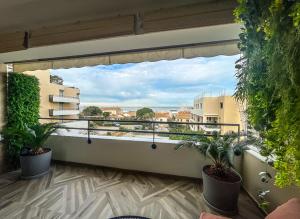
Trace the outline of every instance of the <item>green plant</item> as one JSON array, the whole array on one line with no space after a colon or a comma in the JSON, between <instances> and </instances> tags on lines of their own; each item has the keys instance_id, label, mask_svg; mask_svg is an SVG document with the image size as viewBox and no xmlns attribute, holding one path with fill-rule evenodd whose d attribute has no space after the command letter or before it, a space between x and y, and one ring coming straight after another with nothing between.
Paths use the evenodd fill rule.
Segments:
<instances>
[{"instance_id":1,"label":"green plant","mask_svg":"<svg viewBox=\"0 0 300 219\"><path fill-rule=\"evenodd\" d=\"M5 128L3 134L5 145L5 156L8 162L13 169L19 166L19 157L20 151L24 144L23 132L27 125L30 126L34 125L38 123L39 115L40 96L39 93L39 82L36 77L23 74L19 73L9 73L8 78L7 110L7 123Z\"/></svg>"},{"instance_id":2,"label":"green plant","mask_svg":"<svg viewBox=\"0 0 300 219\"><path fill-rule=\"evenodd\" d=\"M186 147L195 149L204 156L209 158L212 162L210 169L213 175L224 178L228 176L230 169L232 166L232 155L240 155L242 151L246 148L246 141L241 142L237 141L237 135L234 134L221 136L217 133L212 136L195 136L193 140L184 141L178 144L175 149L177 150L183 147Z\"/></svg>"},{"instance_id":3,"label":"green plant","mask_svg":"<svg viewBox=\"0 0 300 219\"><path fill-rule=\"evenodd\" d=\"M110 112L103 112L103 117L104 119L108 119L110 116Z\"/></svg>"},{"instance_id":4,"label":"green plant","mask_svg":"<svg viewBox=\"0 0 300 219\"><path fill-rule=\"evenodd\" d=\"M39 82L36 77L23 74L19 73L10 73L8 77L8 85L7 108L7 127L11 127L21 129L25 128L25 124L26 125L30 126L38 123L39 116L40 96Z\"/></svg>"},{"instance_id":5,"label":"green plant","mask_svg":"<svg viewBox=\"0 0 300 219\"><path fill-rule=\"evenodd\" d=\"M152 119L155 115L155 114L152 109L145 107L144 108L137 110L136 115L137 119L147 120L148 119Z\"/></svg>"},{"instance_id":6,"label":"green plant","mask_svg":"<svg viewBox=\"0 0 300 219\"><path fill-rule=\"evenodd\" d=\"M43 146L44 142L48 139L51 134L55 132L57 128L54 123L48 123L46 124L36 124L32 126L21 129L11 127L7 128L4 129L3 134L4 139L8 144L8 146L14 146L8 151L13 152L13 154L15 159L18 160L18 157L15 157L15 153L20 153L21 149L24 147L30 148L30 153L32 154L36 154L43 153Z\"/></svg>"},{"instance_id":7,"label":"green plant","mask_svg":"<svg viewBox=\"0 0 300 219\"><path fill-rule=\"evenodd\" d=\"M24 131L24 136L25 146L30 147L33 154L43 153L43 146L45 142L50 136L52 134L57 130L56 124L54 123L47 123L45 124L37 124L30 127L27 127Z\"/></svg>"},{"instance_id":8,"label":"green plant","mask_svg":"<svg viewBox=\"0 0 300 219\"><path fill-rule=\"evenodd\" d=\"M11 127L5 127L2 132L1 134L4 140L5 148L5 152L6 158L8 162L11 166L11 168L15 168L19 167L19 158L20 152L22 148L24 145L24 140L23 136L24 133L22 129L19 129Z\"/></svg>"},{"instance_id":9,"label":"green plant","mask_svg":"<svg viewBox=\"0 0 300 219\"><path fill-rule=\"evenodd\" d=\"M192 140L194 139L194 135L199 135L204 134L204 131L195 131L191 130L188 126L180 125L176 125L178 126L172 127L169 130L169 132L178 133L190 134L194 134L193 136L189 135L179 135L177 134L173 135L165 134L161 134L158 136L169 137L170 140L180 140L185 141Z\"/></svg>"},{"instance_id":10,"label":"green plant","mask_svg":"<svg viewBox=\"0 0 300 219\"><path fill-rule=\"evenodd\" d=\"M243 57L236 63L238 83L235 95L238 99L247 102L249 123L257 130L264 139L264 143L262 147L262 154L268 156L272 154L276 157L274 166L277 171L275 178L275 184L280 187L296 184L300 186L300 74L300 5L299 1L268 0L264 1L256 0L239 0L239 6L235 11L235 15L238 21L244 25L240 38L239 47Z\"/></svg>"},{"instance_id":11,"label":"green plant","mask_svg":"<svg viewBox=\"0 0 300 219\"><path fill-rule=\"evenodd\" d=\"M95 106L89 106L83 110L82 113L83 116L99 116L99 117L101 116L103 112L102 111L99 107Z\"/></svg>"}]
</instances>

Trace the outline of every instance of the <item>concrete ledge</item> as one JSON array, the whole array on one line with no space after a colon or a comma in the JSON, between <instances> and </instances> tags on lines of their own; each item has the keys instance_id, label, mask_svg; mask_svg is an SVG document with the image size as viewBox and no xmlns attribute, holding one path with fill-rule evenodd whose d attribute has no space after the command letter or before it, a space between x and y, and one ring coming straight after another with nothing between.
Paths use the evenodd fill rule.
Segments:
<instances>
[{"instance_id":1,"label":"concrete ledge","mask_svg":"<svg viewBox=\"0 0 300 219\"><path fill-rule=\"evenodd\" d=\"M148 172L182 176L197 178L201 178L201 171L203 166L209 162L196 151L185 148L178 151L174 150L176 143L163 141L157 142L157 149L151 149L151 139L135 139L135 142L131 139L112 139L111 137L99 138L92 138L92 144L87 144L87 137L77 136L66 136L52 135L45 145L53 150L53 159L63 161L79 163L95 165Z\"/></svg>"}]
</instances>

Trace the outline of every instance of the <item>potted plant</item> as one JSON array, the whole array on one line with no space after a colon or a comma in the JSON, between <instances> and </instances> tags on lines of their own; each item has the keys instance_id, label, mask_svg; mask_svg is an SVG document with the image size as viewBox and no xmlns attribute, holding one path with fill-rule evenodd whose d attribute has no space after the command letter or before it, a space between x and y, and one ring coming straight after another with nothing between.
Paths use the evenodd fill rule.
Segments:
<instances>
[{"instance_id":1,"label":"potted plant","mask_svg":"<svg viewBox=\"0 0 300 219\"><path fill-rule=\"evenodd\" d=\"M176 150L185 147L194 148L203 155L211 160L212 163L203 167L202 171L203 185L203 198L210 207L219 212L226 215L235 215L237 212L237 205L238 199L242 178L232 167L233 159L232 161L233 155L241 155L243 150L245 149L246 141L239 142L235 134L221 136L217 133L212 136L203 136L197 137L192 140L184 141L176 146Z\"/></svg>"},{"instance_id":2,"label":"potted plant","mask_svg":"<svg viewBox=\"0 0 300 219\"><path fill-rule=\"evenodd\" d=\"M50 164L52 155L52 152L50 148L44 148L43 146L45 142L51 134L55 132L57 128L54 123L50 123L46 124L38 124L22 129L6 128L3 133L5 139L9 140L13 139L21 145L20 154L21 178L27 179L36 178L47 174L50 168Z\"/></svg>"}]
</instances>

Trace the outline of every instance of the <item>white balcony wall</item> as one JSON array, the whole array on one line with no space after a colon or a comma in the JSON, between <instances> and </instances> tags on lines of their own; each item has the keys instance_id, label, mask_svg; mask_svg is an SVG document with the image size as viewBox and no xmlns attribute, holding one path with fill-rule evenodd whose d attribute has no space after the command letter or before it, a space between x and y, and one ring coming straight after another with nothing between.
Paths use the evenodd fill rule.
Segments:
<instances>
[{"instance_id":1,"label":"white balcony wall","mask_svg":"<svg viewBox=\"0 0 300 219\"><path fill-rule=\"evenodd\" d=\"M258 194L259 190L270 190L270 193L266 196L266 200L270 202L269 208L268 210L269 212L273 210L278 206L284 203L293 197L300 197L300 188L295 186L291 186L283 189L277 188L279 187L274 186L274 180L275 170L271 166L267 166L261 156L256 152L252 150L245 151L243 158L243 165L242 169L243 181L243 187L254 200L258 201ZM260 181L259 172L263 172L267 170L274 177L267 184Z\"/></svg>"},{"instance_id":2,"label":"white balcony wall","mask_svg":"<svg viewBox=\"0 0 300 219\"><path fill-rule=\"evenodd\" d=\"M80 102L79 98L68 97L58 96L50 96L50 100L53 102L62 103L80 103Z\"/></svg>"},{"instance_id":3,"label":"white balcony wall","mask_svg":"<svg viewBox=\"0 0 300 219\"><path fill-rule=\"evenodd\" d=\"M50 116L55 116L70 115L77 115L81 112L78 110L50 110Z\"/></svg>"},{"instance_id":4,"label":"white balcony wall","mask_svg":"<svg viewBox=\"0 0 300 219\"><path fill-rule=\"evenodd\" d=\"M150 139L141 139L127 138L123 137L118 139L117 137L110 137L92 138L92 144L87 144L87 137L69 136L57 136L51 136L46 145L53 149L53 159L57 160L80 163L104 166L125 169L157 173L200 178L202 167L209 161L204 159L204 157L195 151L187 148L176 151L174 149L176 141L162 141L157 144L157 149L152 149L151 146L152 143Z\"/></svg>"}]
</instances>

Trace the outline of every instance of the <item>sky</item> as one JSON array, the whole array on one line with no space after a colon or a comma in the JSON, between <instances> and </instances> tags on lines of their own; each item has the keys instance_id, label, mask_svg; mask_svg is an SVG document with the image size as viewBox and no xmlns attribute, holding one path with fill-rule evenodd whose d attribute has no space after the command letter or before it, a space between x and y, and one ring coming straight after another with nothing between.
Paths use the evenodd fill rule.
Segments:
<instances>
[{"instance_id":1,"label":"sky","mask_svg":"<svg viewBox=\"0 0 300 219\"><path fill-rule=\"evenodd\" d=\"M80 90L80 95L81 105L115 106L128 107L134 107L155 106L159 107L166 106L192 106L195 97L204 93L209 96L215 96L224 92L228 95L232 95L234 91L236 82L234 65L239 56L217 56L206 58L202 57L190 59L179 59L170 61L164 60L163 61L121 64L107 65L101 65L89 67L51 70L51 74L57 75L62 77L65 85L78 87Z\"/></svg>"}]
</instances>

